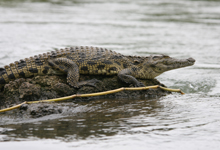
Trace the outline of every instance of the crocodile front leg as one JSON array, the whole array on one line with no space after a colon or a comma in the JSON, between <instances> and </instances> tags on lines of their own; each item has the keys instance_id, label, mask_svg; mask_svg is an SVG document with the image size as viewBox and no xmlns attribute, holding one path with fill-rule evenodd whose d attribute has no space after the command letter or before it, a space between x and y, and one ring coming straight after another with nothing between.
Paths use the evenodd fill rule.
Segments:
<instances>
[{"instance_id":1,"label":"crocodile front leg","mask_svg":"<svg viewBox=\"0 0 220 150\"><path fill-rule=\"evenodd\" d=\"M136 87L144 87L145 85L141 82L139 82L136 78L132 76L132 72L135 71L131 69L133 68L128 68L121 70L118 74L119 79L126 83L131 84L132 84Z\"/></svg>"},{"instance_id":2,"label":"crocodile front leg","mask_svg":"<svg viewBox=\"0 0 220 150\"><path fill-rule=\"evenodd\" d=\"M79 86L78 84L79 76L79 69L76 63L69 59L65 58L56 58L58 59L48 60L48 64L54 69L65 73L67 74L67 83L72 86L76 88L80 87Z\"/></svg>"},{"instance_id":3,"label":"crocodile front leg","mask_svg":"<svg viewBox=\"0 0 220 150\"><path fill-rule=\"evenodd\" d=\"M71 60L72 59L64 58L58 58L56 59L47 61L49 62L48 64L54 69L63 72L67 74L67 83L75 88L79 88L85 85L89 86L96 87L95 84L99 82L101 82L100 81L96 79L86 80L88 81L83 81L79 82L79 76L80 76L79 72L79 68L76 63Z\"/></svg>"}]
</instances>

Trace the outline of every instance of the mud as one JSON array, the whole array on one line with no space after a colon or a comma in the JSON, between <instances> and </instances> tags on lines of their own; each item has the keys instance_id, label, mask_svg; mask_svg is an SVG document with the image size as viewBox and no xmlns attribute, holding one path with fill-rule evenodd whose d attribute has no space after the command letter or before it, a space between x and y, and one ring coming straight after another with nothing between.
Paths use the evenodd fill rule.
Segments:
<instances>
[{"instance_id":1,"label":"mud","mask_svg":"<svg viewBox=\"0 0 220 150\"><path fill-rule=\"evenodd\" d=\"M99 80L99 82L96 82L96 87L90 86L84 86L78 89L72 87L67 84L65 76L38 76L31 78L26 79L22 78L11 81L5 85L3 91L0 92L0 109L7 108L26 101L44 100L49 99L62 97L77 94L93 93L111 90L123 87L130 87L134 86L124 83L117 78L117 76L86 76L81 74L80 81L89 80L94 78ZM126 98L130 99L135 98L140 98L159 97L164 96L171 93L160 89L148 89L150 90L136 91L124 91L112 94L96 97L84 98L80 98L74 99L74 103L77 103L79 101L85 101L92 100L100 98ZM39 117L52 114L57 114L61 113L64 108L60 103L55 103L51 104L45 103L41 103L39 104L23 105L19 110L13 110L17 113L24 114L28 115L32 117ZM151 80L138 80L142 82L147 86L158 85L165 86L158 81L158 80L155 79Z\"/></svg>"}]
</instances>

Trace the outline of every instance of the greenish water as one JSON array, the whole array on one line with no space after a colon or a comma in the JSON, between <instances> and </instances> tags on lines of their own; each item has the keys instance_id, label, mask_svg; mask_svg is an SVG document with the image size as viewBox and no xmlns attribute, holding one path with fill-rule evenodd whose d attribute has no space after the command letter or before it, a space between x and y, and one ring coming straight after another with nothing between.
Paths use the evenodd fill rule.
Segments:
<instances>
[{"instance_id":1,"label":"greenish water","mask_svg":"<svg viewBox=\"0 0 220 150\"><path fill-rule=\"evenodd\" d=\"M197 63L191 67L169 71L156 78L170 88L181 88L187 94L183 95L175 93L171 95L157 99L99 99L87 102L70 103L68 108L60 115L52 115L36 119L23 118L0 114L0 149L46 149L50 148L57 149L150 149L219 149L220 139L219 119L220 105L220 1L216 0L138 0L132 1L126 0L21 0L0 0L0 66L6 65L17 60L57 48L79 45L84 45L104 47L114 50L123 54L139 55L166 54L172 57L183 58L194 57Z\"/></svg>"}]
</instances>

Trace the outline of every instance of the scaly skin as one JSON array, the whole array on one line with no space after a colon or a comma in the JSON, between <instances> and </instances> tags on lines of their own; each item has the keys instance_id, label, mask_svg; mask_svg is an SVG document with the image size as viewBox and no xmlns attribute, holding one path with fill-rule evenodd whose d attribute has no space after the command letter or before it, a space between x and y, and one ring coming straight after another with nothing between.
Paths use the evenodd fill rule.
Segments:
<instances>
[{"instance_id":1,"label":"scaly skin","mask_svg":"<svg viewBox=\"0 0 220 150\"><path fill-rule=\"evenodd\" d=\"M26 78L41 75L53 74L58 75L67 74L67 82L72 86L76 88L83 85L90 84L89 81L78 82L80 74L101 75L118 75L119 79L127 83L132 84L137 87L145 86L135 78L146 79L152 79L166 71L193 65L195 61L193 58L183 59L177 59L164 55L150 56L146 57L134 56L126 56L116 52L102 48L92 47L82 47L73 47L50 52L33 56L35 57L26 58L23 60L17 61L3 68L0 68L0 89L6 84L11 81L17 78Z\"/></svg>"}]
</instances>

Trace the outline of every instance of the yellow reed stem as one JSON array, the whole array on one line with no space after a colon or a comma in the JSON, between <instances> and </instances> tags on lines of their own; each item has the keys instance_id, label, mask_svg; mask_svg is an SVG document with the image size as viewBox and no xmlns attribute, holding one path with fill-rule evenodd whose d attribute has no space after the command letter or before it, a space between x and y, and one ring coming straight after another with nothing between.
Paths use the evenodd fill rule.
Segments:
<instances>
[{"instance_id":1,"label":"yellow reed stem","mask_svg":"<svg viewBox=\"0 0 220 150\"><path fill-rule=\"evenodd\" d=\"M167 88L160 86L158 87L166 91L174 92L178 92L182 94L183 95L184 94L186 94L179 89L173 89Z\"/></svg>"},{"instance_id":2,"label":"yellow reed stem","mask_svg":"<svg viewBox=\"0 0 220 150\"><path fill-rule=\"evenodd\" d=\"M0 112L4 112L12 110L20 107L22 105L27 103L25 102L22 103L17 105L7 108L0 110Z\"/></svg>"},{"instance_id":3,"label":"yellow reed stem","mask_svg":"<svg viewBox=\"0 0 220 150\"><path fill-rule=\"evenodd\" d=\"M41 103L43 103L46 102L44 103L49 102L55 102L62 101L70 99L75 98L75 95L70 95L72 96L69 96L58 98L46 100L32 101L28 101L27 104Z\"/></svg>"},{"instance_id":4,"label":"yellow reed stem","mask_svg":"<svg viewBox=\"0 0 220 150\"><path fill-rule=\"evenodd\" d=\"M24 102L18 105L8 108L0 110L0 112L3 112L15 109L20 107L21 105L26 104L40 103L49 102L55 102L62 101L75 98L78 97L89 97L105 95L115 93L126 90L144 90L160 88L166 91L175 92L180 92L181 94L185 94L179 89L171 89L167 88L157 85L153 86L141 87L127 88L123 88L123 87L118 89L102 92L86 94L77 94L69 96L58 98L46 100L34 101Z\"/></svg>"}]
</instances>

